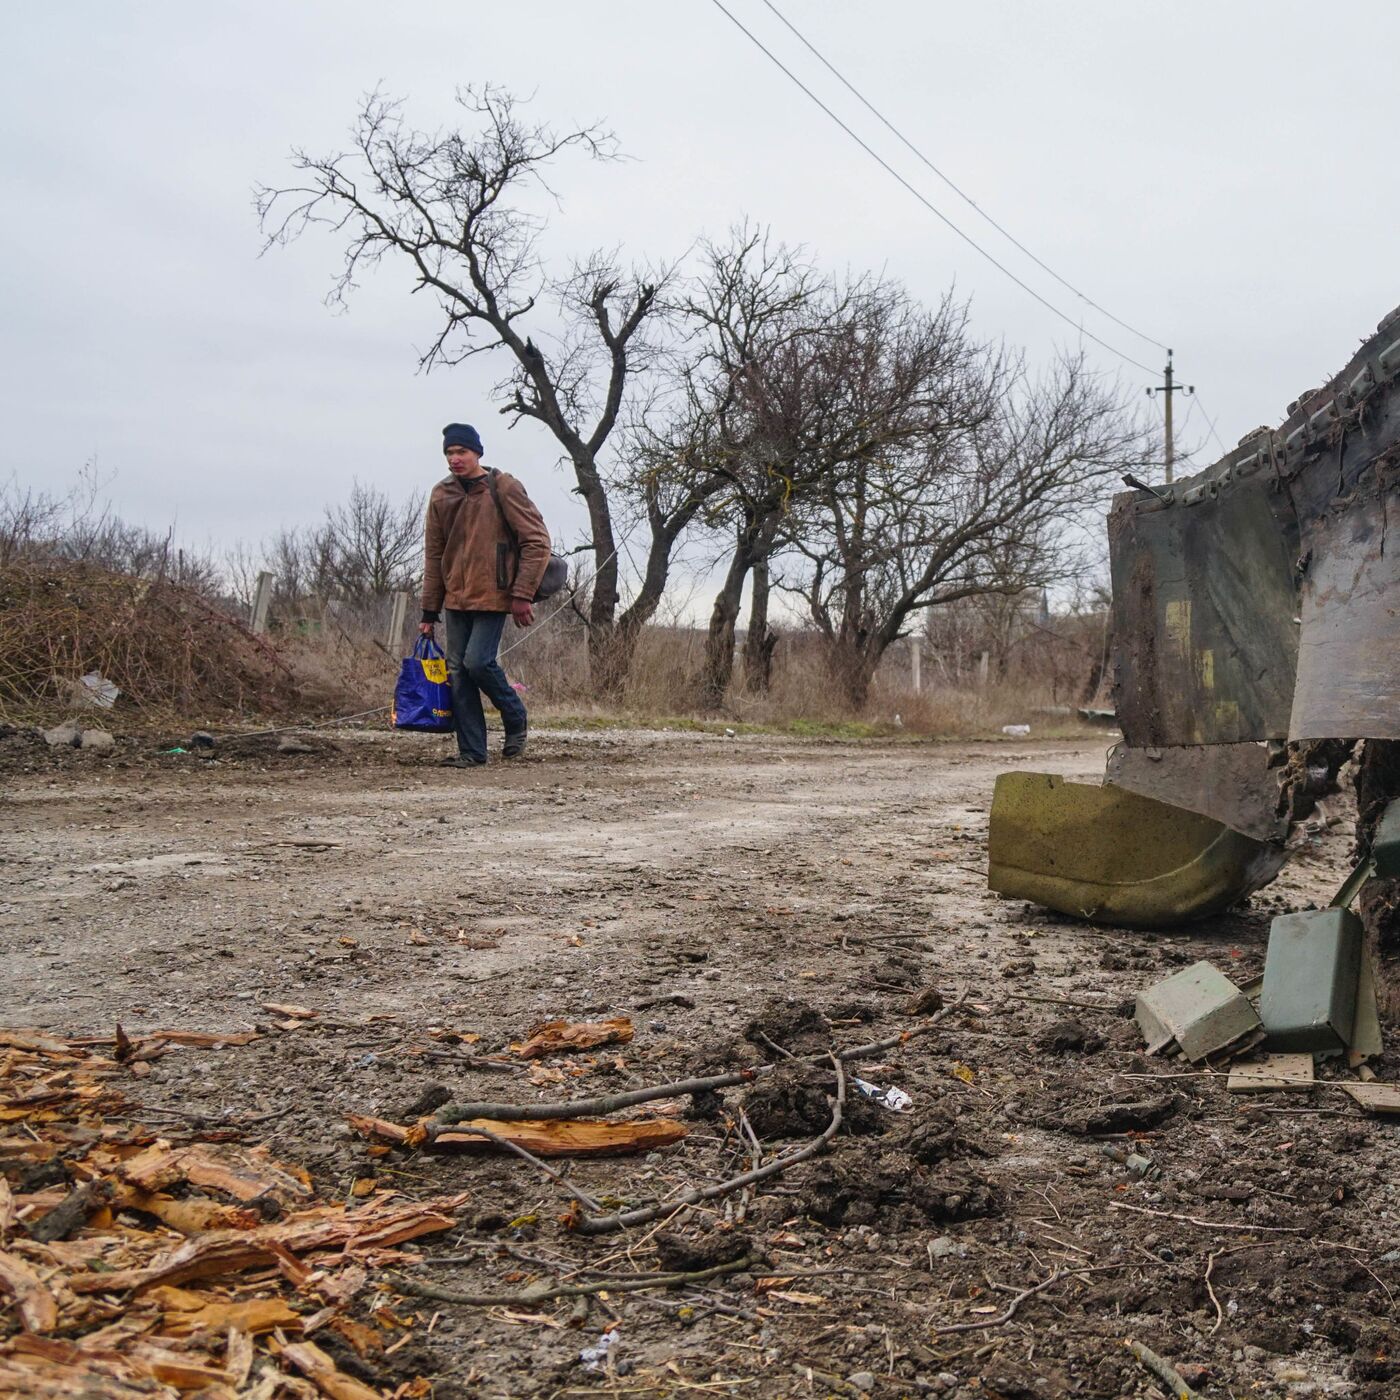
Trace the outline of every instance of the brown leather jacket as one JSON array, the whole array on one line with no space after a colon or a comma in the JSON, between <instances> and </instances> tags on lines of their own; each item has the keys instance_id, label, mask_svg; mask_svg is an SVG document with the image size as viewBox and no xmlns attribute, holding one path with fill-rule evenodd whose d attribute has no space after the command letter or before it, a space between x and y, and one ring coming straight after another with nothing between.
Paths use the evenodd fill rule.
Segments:
<instances>
[{"instance_id":1,"label":"brown leather jacket","mask_svg":"<svg viewBox=\"0 0 1400 1400\"><path fill-rule=\"evenodd\" d=\"M550 559L550 536L541 516L518 479L502 471L496 479L501 508L498 512L486 475L464 483L450 474L430 492L426 517L424 582L421 605L426 620L445 606L451 610L509 612L512 599L531 601ZM519 541L518 563L510 537L500 517L503 510Z\"/></svg>"}]
</instances>

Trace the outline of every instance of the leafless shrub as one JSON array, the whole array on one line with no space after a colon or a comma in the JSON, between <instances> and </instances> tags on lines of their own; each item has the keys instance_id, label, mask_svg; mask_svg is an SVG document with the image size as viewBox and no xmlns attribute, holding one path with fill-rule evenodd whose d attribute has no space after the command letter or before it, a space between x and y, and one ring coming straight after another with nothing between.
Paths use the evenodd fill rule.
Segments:
<instances>
[{"instance_id":1,"label":"leafless shrub","mask_svg":"<svg viewBox=\"0 0 1400 1400\"><path fill-rule=\"evenodd\" d=\"M122 690L125 705L146 711L203 715L287 712L298 700L290 673L273 648L199 591L161 576L152 579L112 571L88 560L73 561L51 558L21 558L0 566L0 711L13 718L65 705L79 690L80 677L95 670Z\"/></svg>"}]
</instances>

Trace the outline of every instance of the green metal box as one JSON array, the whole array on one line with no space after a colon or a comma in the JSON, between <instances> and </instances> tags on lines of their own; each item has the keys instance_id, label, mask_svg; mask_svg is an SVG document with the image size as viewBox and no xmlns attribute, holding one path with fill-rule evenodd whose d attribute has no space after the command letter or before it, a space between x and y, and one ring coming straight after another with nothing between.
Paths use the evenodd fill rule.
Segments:
<instances>
[{"instance_id":1,"label":"green metal box","mask_svg":"<svg viewBox=\"0 0 1400 1400\"><path fill-rule=\"evenodd\" d=\"M1281 915L1272 921L1266 955L1260 1009L1268 1050L1292 1052L1335 1052L1345 1049L1352 1040L1363 943L1363 927L1358 917L1339 907Z\"/></svg>"}]
</instances>

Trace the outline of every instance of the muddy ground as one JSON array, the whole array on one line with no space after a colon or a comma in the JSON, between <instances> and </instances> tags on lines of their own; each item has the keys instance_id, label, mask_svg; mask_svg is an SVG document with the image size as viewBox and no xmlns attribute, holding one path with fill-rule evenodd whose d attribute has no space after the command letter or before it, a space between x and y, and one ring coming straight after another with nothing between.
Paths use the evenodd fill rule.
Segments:
<instances>
[{"instance_id":1,"label":"muddy ground","mask_svg":"<svg viewBox=\"0 0 1400 1400\"><path fill-rule=\"evenodd\" d=\"M769 737L614 731L533 736L528 760L469 773L436 768L441 740L360 733L280 754L271 740L221 747L212 760L124 740L112 754L49 750L22 733L0 740L0 1024L77 1031L267 1028L252 1044L171 1054L129 1091L173 1139L229 1126L309 1169L324 1194L344 1197L358 1178L414 1196L471 1191L459 1232L424 1245L415 1277L472 1295L516 1295L531 1285L750 1263L685 1289L490 1307L401 1300L395 1312L421 1320L390 1358L340 1363L385 1388L417 1373L434 1378L437 1396L1147 1396L1165 1391L1123 1345L1140 1339L1209 1395L1382 1397L1400 1393L1400 1328L1392 1321L1400 1274L1400 1132L1327 1088L1241 1100L1182 1064L1146 1058L1129 1010L1137 989L1203 956L1242 979L1260 970L1270 914L1326 900L1345 865L1343 831L1323 832L1247 910L1165 935L1103 930L989 896L983 876L991 783L1008 766L1096 779L1107 740L997 744L826 744ZM860 1064L862 1077L913 1097L908 1115L853 1100L831 1150L670 1223L590 1239L566 1229L567 1194L524 1161L496 1156L374 1155L344 1124L350 1111L400 1120L431 1083L462 1097L525 1103L601 1094L776 1059L768 1041L800 1054L877 1041L922 1022L926 990L968 999L930 1032ZM692 1130L682 1145L648 1155L568 1164L567 1179L609 1208L640 1206L752 1166L751 1126L766 1157L814 1138L829 1122L833 1072L788 1069L715 1102L669 1102ZM542 1020L632 1018L633 1041L527 1070L507 1049ZM616 1327L608 1357L589 1370L579 1353ZM319 1014L298 1024L264 1005L294 1003ZM1400 1078L1393 1050L1379 1077Z\"/></svg>"}]
</instances>

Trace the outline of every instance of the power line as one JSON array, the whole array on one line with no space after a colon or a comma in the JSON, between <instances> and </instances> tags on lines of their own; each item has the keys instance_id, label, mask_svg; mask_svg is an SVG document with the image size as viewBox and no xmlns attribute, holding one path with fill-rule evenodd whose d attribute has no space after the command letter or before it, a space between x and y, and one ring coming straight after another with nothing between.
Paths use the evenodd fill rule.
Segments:
<instances>
[{"instance_id":1,"label":"power line","mask_svg":"<svg viewBox=\"0 0 1400 1400\"><path fill-rule=\"evenodd\" d=\"M1059 274L1028 248L979 205L900 131L835 67L777 7L772 0L763 0L764 4L830 73L884 126L936 176L1014 246L1051 277L1086 304L1116 324L1149 344L1165 350L1167 346L1113 314Z\"/></svg>"},{"instance_id":2,"label":"power line","mask_svg":"<svg viewBox=\"0 0 1400 1400\"><path fill-rule=\"evenodd\" d=\"M1226 453L1230 450L1222 440L1216 428L1216 421L1210 415L1202 402L1201 407L1202 414L1206 421L1211 435L1215 440L1221 452Z\"/></svg>"},{"instance_id":3,"label":"power line","mask_svg":"<svg viewBox=\"0 0 1400 1400\"><path fill-rule=\"evenodd\" d=\"M1068 314L1043 297L960 228L887 162L789 69L719 0L712 0L713 4L777 67L812 101L879 165L955 234L1042 306L1075 329L1079 334L1127 363L1149 374L1156 374L1154 370L1085 328Z\"/></svg>"}]
</instances>

